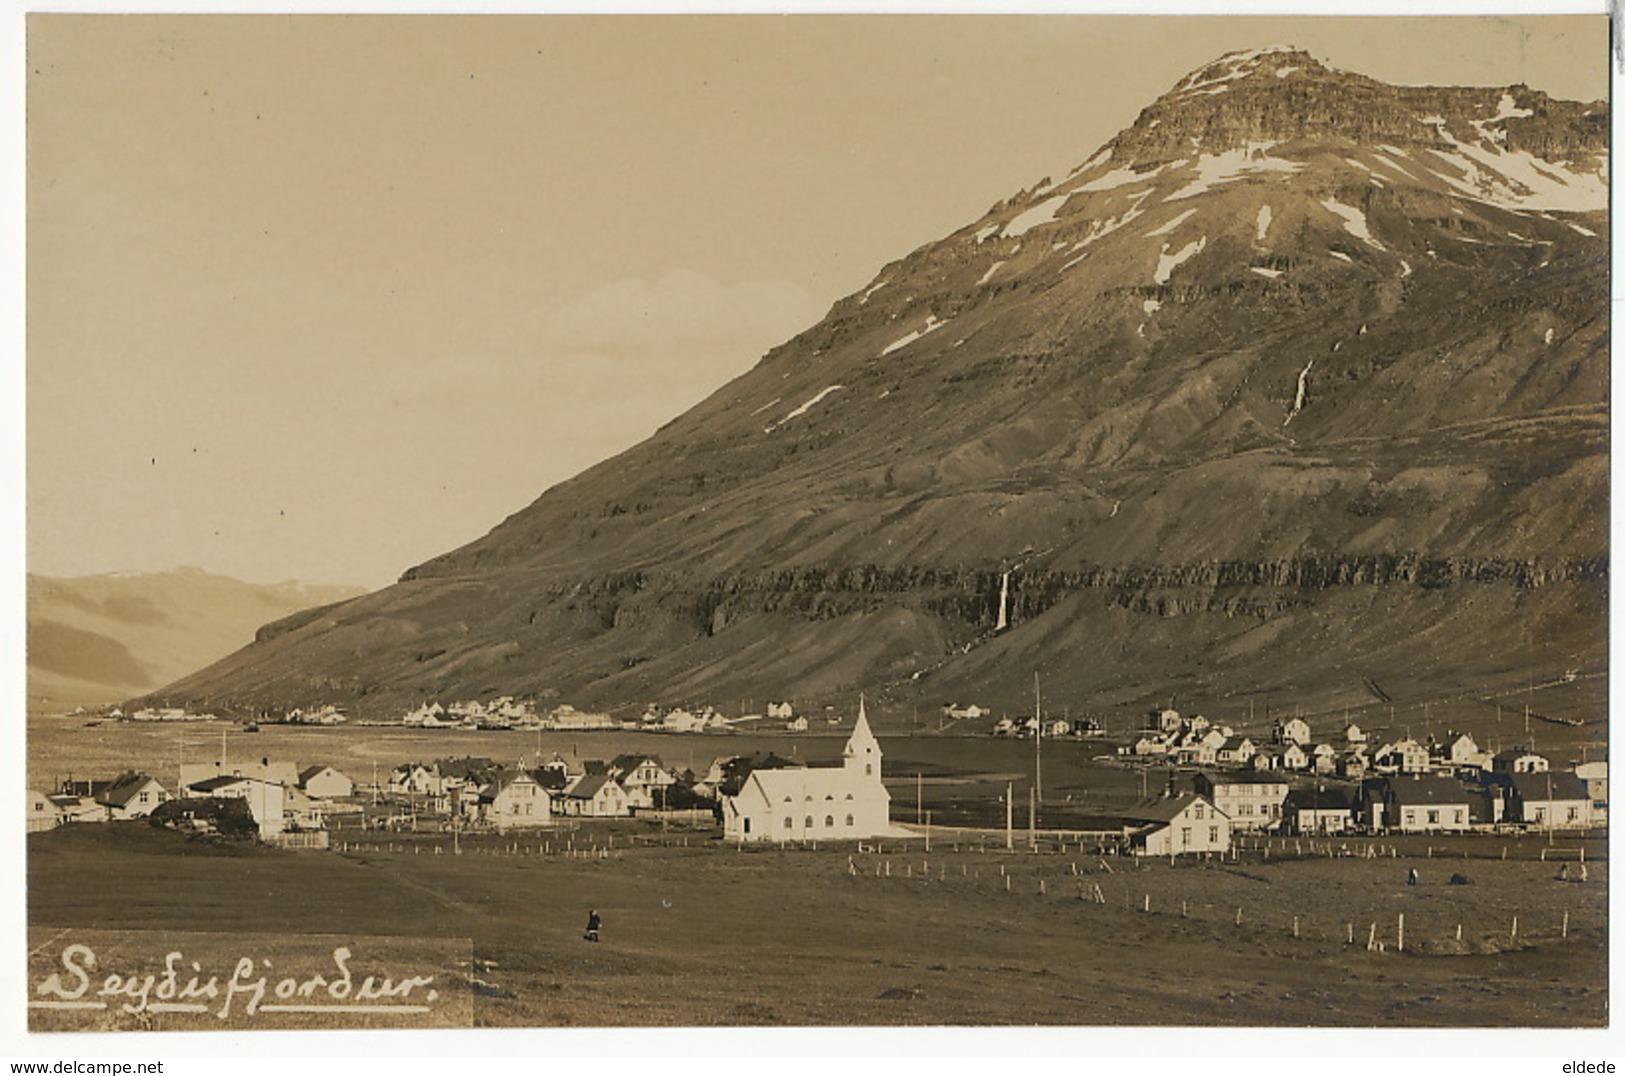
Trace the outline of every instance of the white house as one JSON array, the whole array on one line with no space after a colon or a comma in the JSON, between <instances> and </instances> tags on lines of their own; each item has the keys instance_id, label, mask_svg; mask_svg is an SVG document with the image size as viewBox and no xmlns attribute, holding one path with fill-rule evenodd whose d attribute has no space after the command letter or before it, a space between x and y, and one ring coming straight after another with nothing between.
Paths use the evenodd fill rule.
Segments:
<instances>
[{"instance_id":1,"label":"white house","mask_svg":"<svg viewBox=\"0 0 1625 1076\"><path fill-rule=\"evenodd\" d=\"M1144 801L1135 805L1124 813L1125 832L1130 844L1149 855L1166 856L1229 851L1231 839L1231 827L1229 818L1200 794L1185 793L1176 796Z\"/></svg>"},{"instance_id":2,"label":"white house","mask_svg":"<svg viewBox=\"0 0 1625 1076\"><path fill-rule=\"evenodd\" d=\"M1591 797L1583 780L1572 773L1546 771L1535 773L1519 773L1511 776L1515 818L1532 827L1552 829L1567 828L1585 828L1594 824Z\"/></svg>"},{"instance_id":3,"label":"white house","mask_svg":"<svg viewBox=\"0 0 1625 1076\"><path fill-rule=\"evenodd\" d=\"M1301 746L1310 744L1312 739L1311 727L1302 718L1295 717L1277 723L1275 740L1280 744L1295 743Z\"/></svg>"},{"instance_id":4,"label":"white house","mask_svg":"<svg viewBox=\"0 0 1625 1076\"><path fill-rule=\"evenodd\" d=\"M30 833L54 828L62 822L62 813L49 797L30 788L27 793L25 817L26 831Z\"/></svg>"},{"instance_id":5,"label":"white house","mask_svg":"<svg viewBox=\"0 0 1625 1076\"><path fill-rule=\"evenodd\" d=\"M481 789L478 798L478 812L481 820L501 831L548 825L551 819L550 798L545 789L528 773L522 770L507 770L500 773Z\"/></svg>"},{"instance_id":6,"label":"white house","mask_svg":"<svg viewBox=\"0 0 1625 1076\"><path fill-rule=\"evenodd\" d=\"M633 754L623 754L612 760L606 771L617 780L625 791L630 805L635 808L649 809L663 806L662 791L677 783L677 777L665 767L661 759L653 755Z\"/></svg>"},{"instance_id":7,"label":"white house","mask_svg":"<svg viewBox=\"0 0 1625 1076\"><path fill-rule=\"evenodd\" d=\"M1193 778L1194 791L1206 799L1225 815L1234 830L1274 830L1279 824L1282 816L1282 806L1289 788L1287 781L1255 772L1241 771L1233 773L1201 773Z\"/></svg>"},{"instance_id":8,"label":"white house","mask_svg":"<svg viewBox=\"0 0 1625 1076\"><path fill-rule=\"evenodd\" d=\"M157 780L145 774L128 772L118 777L96 796L96 801L107 808L107 816L111 819L128 819L145 817L169 798L167 792Z\"/></svg>"},{"instance_id":9,"label":"white house","mask_svg":"<svg viewBox=\"0 0 1625 1076\"><path fill-rule=\"evenodd\" d=\"M724 838L744 842L865 838L890 834L889 796L882 782L882 751L870 728L861 698L857 719L838 763L775 769L754 769L735 796L723 798Z\"/></svg>"},{"instance_id":10,"label":"white house","mask_svg":"<svg viewBox=\"0 0 1625 1076\"><path fill-rule=\"evenodd\" d=\"M561 814L574 817L623 817L631 814L631 805L625 789L616 780L605 773L588 773L580 776L555 795L555 802Z\"/></svg>"},{"instance_id":11,"label":"white house","mask_svg":"<svg viewBox=\"0 0 1625 1076\"><path fill-rule=\"evenodd\" d=\"M1446 777L1413 775L1392 777L1367 783L1361 794L1363 820L1369 831L1432 832L1466 831L1472 825L1471 794L1459 781Z\"/></svg>"},{"instance_id":12,"label":"white house","mask_svg":"<svg viewBox=\"0 0 1625 1076\"><path fill-rule=\"evenodd\" d=\"M198 796L239 799L246 801L250 813L259 828L260 837L270 837L282 833L286 823L286 788L283 784L255 777L220 775L194 782L188 786L188 793Z\"/></svg>"},{"instance_id":13,"label":"white house","mask_svg":"<svg viewBox=\"0 0 1625 1076\"><path fill-rule=\"evenodd\" d=\"M795 717L792 703L788 701L782 702L768 702L765 715L770 719L787 721Z\"/></svg>"},{"instance_id":14,"label":"white house","mask_svg":"<svg viewBox=\"0 0 1625 1076\"><path fill-rule=\"evenodd\" d=\"M1550 771L1550 763L1547 758L1523 747L1515 747L1497 753L1492 760L1493 772L1511 774L1534 773L1544 773Z\"/></svg>"},{"instance_id":15,"label":"white house","mask_svg":"<svg viewBox=\"0 0 1625 1076\"><path fill-rule=\"evenodd\" d=\"M1374 768L1385 773L1418 774L1430 772L1431 760L1426 747L1410 738L1407 738L1380 748L1374 758Z\"/></svg>"},{"instance_id":16,"label":"white house","mask_svg":"<svg viewBox=\"0 0 1625 1076\"><path fill-rule=\"evenodd\" d=\"M1281 752L1282 768L1290 770L1303 770L1309 767L1309 756L1302 745L1294 742L1288 744Z\"/></svg>"},{"instance_id":17,"label":"white house","mask_svg":"<svg viewBox=\"0 0 1625 1076\"><path fill-rule=\"evenodd\" d=\"M256 761L186 763L179 768L180 787L189 788L199 782L212 778L225 776L248 777L292 788L298 786L298 771L294 762L272 762L267 758Z\"/></svg>"},{"instance_id":18,"label":"white house","mask_svg":"<svg viewBox=\"0 0 1625 1076\"><path fill-rule=\"evenodd\" d=\"M1467 733L1462 733L1453 739L1447 746L1447 757L1452 765L1460 767L1483 767L1489 759L1489 755L1480 749L1471 735Z\"/></svg>"},{"instance_id":19,"label":"white house","mask_svg":"<svg viewBox=\"0 0 1625 1076\"><path fill-rule=\"evenodd\" d=\"M1345 742L1350 745L1363 744L1367 743L1367 735L1358 724L1351 723L1345 727Z\"/></svg>"},{"instance_id":20,"label":"white house","mask_svg":"<svg viewBox=\"0 0 1625 1076\"><path fill-rule=\"evenodd\" d=\"M305 794L313 799L332 799L348 797L354 795L354 783L349 777L329 766L323 765L313 765L299 772L298 786Z\"/></svg>"},{"instance_id":21,"label":"white house","mask_svg":"<svg viewBox=\"0 0 1625 1076\"><path fill-rule=\"evenodd\" d=\"M1574 774L1584 782L1591 800L1593 819L1599 824L1607 822L1608 795L1607 782L1608 763L1604 761L1587 761L1574 766Z\"/></svg>"}]
</instances>

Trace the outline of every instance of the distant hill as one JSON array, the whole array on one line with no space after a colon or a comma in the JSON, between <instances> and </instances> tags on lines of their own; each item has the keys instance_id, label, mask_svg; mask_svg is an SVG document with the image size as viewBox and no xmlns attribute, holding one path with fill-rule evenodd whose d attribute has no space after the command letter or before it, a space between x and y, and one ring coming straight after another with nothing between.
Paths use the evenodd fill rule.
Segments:
<instances>
[{"instance_id":1,"label":"distant hill","mask_svg":"<svg viewBox=\"0 0 1625 1076\"><path fill-rule=\"evenodd\" d=\"M190 568L158 573L116 573L74 578L54 578L30 574L27 579L28 711L52 712L121 701L151 690L199 669L251 642L259 625L309 608L340 602L366 593L363 587L312 586L296 582L256 585Z\"/></svg>"}]
</instances>

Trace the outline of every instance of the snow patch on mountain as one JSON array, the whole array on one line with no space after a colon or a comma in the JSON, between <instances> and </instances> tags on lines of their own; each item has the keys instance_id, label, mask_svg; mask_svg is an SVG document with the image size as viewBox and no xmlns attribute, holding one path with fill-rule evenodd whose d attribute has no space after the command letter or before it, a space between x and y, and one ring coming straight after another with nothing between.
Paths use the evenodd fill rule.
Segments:
<instances>
[{"instance_id":1,"label":"snow patch on mountain","mask_svg":"<svg viewBox=\"0 0 1625 1076\"><path fill-rule=\"evenodd\" d=\"M1249 270L1256 274L1273 279L1282 276L1282 270L1267 267L1253 266Z\"/></svg>"},{"instance_id":2,"label":"snow patch on mountain","mask_svg":"<svg viewBox=\"0 0 1625 1076\"><path fill-rule=\"evenodd\" d=\"M907 346L926 335L936 331L948 323L939 319L934 315L929 315L925 324L921 329L915 330L892 342L880 352L880 357L884 357Z\"/></svg>"},{"instance_id":3,"label":"snow patch on mountain","mask_svg":"<svg viewBox=\"0 0 1625 1076\"><path fill-rule=\"evenodd\" d=\"M1155 229L1146 233L1147 237L1155 237L1169 234L1177 227L1196 213L1197 209L1193 208L1182 213Z\"/></svg>"},{"instance_id":4,"label":"snow patch on mountain","mask_svg":"<svg viewBox=\"0 0 1625 1076\"><path fill-rule=\"evenodd\" d=\"M1272 208L1267 204L1260 207L1257 217L1256 228L1256 239L1261 242L1266 238L1273 216Z\"/></svg>"},{"instance_id":5,"label":"snow patch on mountain","mask_svg":"<svg viewBox=\"0 0 1625 1076\"><path fill-rule=\"evenodd\" d=\"M1168 244L1163 244L1156 269L1153 275L1154 282L1159 285L1167 283L1174 269L1205 248L1206 240L1205 236L1188 244L1172 255L1168 253Z\"/></svg>"},{"instance_id":6,"label":"snow patch on mountain","mask_svg":"<svg viewBox=\"0 0 1625 1076\"><path fill-rule=\"evenodd\" d=\"M837 384L826 387L807 401L787 414L777 422L770 425L764 429L764 433L770 433L791 420L803 415L833 392L843 389L843 385Z\"/></svg>"},{"instance_id":7,"label":"snow patch on mountain","mask_svg":"<svg viewBox=\"0 0 1625 1076\"><path fill-rule=\"evenodd\" d=\"M1000 260L993 263L978 281L977 284L979 286L987 284L1001 267L1007 263L1003 260Z\"/></svg>"},{"instance_id":8,"label":"snow patch on mountain","mask_svg":"<svg viewBox=\"0 0 1625 1076\"><path fill-rule=\"evenodd\" d=\"M1067 192L1053 196L1018 215L1005 225L1001 233L1002 237L1009 238L1019 237L1034 228L1053 222L1058 211L1071 195Z\"/></svg>"},{"instance_id":9,"label":"snow patch on mountain","mask_svg":"<svg viewBox=\"0 0 1625 1076\"><path fill-rule=\"evenodd\" d=\"M1278 143L1274 141L1247 142L1243 147L1216 154L1200 154L1193 163L1197 176L1188 185L1168 196L1168 201L1180 200L1198 195L1220 184L1230 182L1251 174L1263 172L1295 173L1304 170L1307 164L1269 155L1267 151Z\"/></svg>"},{"instance_id":10,"label":"snow patch on mountain","mask_svg":"<svg viewBox=\"0 0 1625 1076\"><path fill-rule=\"evenodd\" d=\"M1365 213L1360 209L1340 203L1334 199L1329 198L1321 200L1320 204L1329 211L1343 219L1343 226L1346 231L1374 247L1381 249L1381 245L1370 233Z\"/></svg>"}]
</instances>

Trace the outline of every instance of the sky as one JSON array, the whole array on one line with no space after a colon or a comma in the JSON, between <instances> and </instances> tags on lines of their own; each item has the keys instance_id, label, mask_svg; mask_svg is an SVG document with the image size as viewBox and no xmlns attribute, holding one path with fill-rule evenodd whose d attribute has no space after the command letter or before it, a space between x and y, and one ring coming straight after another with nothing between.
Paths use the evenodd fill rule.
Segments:
<instances>
[{"instance_id":1,"label":"sky","mask_svg":"<svg viewBox=\"0 0 1625 1076\"><path fill-rule=\"evenodd\" d=\"M1396 82L1529 86L1585 101L1608 95L1607 26L1602 17L1359 19L1036 16L186 16L30 15L26 43L26 554L28 571L59 577L190 565L259 583L290 579L381 587L413 565L478 537L554 484L641 440L873 279L885 264L973 219L998 201L1081 162L1184 74L1228 50L1293 43L1333 66Z\"/></svg>"}]
</instances>

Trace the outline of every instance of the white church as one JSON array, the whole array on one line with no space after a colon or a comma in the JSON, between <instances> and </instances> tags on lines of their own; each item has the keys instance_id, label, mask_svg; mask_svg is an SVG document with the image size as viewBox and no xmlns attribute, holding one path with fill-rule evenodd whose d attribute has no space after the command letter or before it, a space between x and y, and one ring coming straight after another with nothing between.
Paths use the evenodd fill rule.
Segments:
<instances>
[{"instance_id":1,"label":"white church","mask_svg":"<svg viewBox=\"0 0 1625 1076\"><path fill-rule=\"evenodd\" d=\"M782 769L753 770L736 796L724 798L724 838L744 842L867 838L890 835L889 796L881 781L882 751L868 724L861 698L858 717L840 760Z\"/></svg>"}]
</instances>

